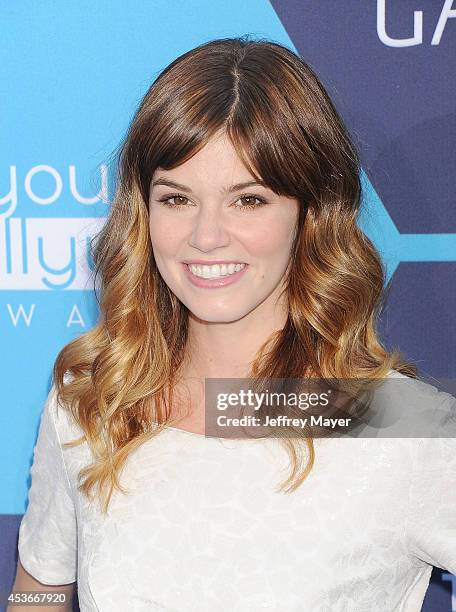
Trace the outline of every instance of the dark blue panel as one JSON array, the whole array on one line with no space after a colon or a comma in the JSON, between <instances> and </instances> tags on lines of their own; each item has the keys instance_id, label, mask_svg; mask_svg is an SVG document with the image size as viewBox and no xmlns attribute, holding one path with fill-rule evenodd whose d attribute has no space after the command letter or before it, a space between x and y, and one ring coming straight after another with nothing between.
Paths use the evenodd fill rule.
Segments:
<instances>
[{"instance_id":1,"label":"dark blue panel","mask_svg":"<svg viewBox=\"0 0 456 612\"><path fill-rule=\"evenodd\" d=\"M444 1L386 1L385 30L389 37L412 37L414 25L414 9L423 11L422 44L400 48L384 45L377 32L377 1L349 0L340 3L329 0L270 0L300 55L315 68L335 100L360 149L365 170L401 232L426 233L456 232L456 105L456 19L448 18L438 46L431 43Z\"/></svg>"}]
</instances>

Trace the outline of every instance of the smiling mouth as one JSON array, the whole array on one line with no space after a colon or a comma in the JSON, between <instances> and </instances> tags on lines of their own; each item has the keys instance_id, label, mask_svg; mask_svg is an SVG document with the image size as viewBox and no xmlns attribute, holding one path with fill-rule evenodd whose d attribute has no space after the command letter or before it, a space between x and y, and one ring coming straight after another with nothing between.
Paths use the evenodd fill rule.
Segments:
<instances>
[{"instance_id":1,"label":"smiling mouth","mask_svg":"<svg viewBox=\"0 0 456 612\"><path fill-rule=\"evenodd\" d=\"M185 264L191 273L196 277L204 279L216 279L228 277L242 270L247 265L244 263L230 263L228 264L215 264L211 265L191 264Z\"/></svg>"}]
</instances>

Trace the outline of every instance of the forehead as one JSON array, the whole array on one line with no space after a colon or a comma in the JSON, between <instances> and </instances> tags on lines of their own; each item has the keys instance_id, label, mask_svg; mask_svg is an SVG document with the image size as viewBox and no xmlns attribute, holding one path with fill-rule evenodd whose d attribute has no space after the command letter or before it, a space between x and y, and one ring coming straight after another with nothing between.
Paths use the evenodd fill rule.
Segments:
<instances>
[{"instance_id":1,"label":"forehead","mask_svg":"<svg viewBox=\"0 0 456 612\"><path fill-rule=\"evenodd\" d=\"M159 179L167 179L190 186L209 185L217 186L220 190L226 190L234 184L243 182L256 181L256 177L248 169L227 136L223 134L212 138L196 153L189 159L175 168L168 170L157 168L152 178L152 185Z\"/></svg>"}]
</instances>

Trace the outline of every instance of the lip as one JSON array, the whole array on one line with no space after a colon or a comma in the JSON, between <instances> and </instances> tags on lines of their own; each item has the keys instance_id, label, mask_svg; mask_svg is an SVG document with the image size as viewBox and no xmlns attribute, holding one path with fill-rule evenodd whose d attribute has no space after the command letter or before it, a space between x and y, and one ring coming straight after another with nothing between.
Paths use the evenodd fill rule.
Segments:
<instances>
[{"instance_id":1,"label":"lip","mask_svg":"<svg viewBox=\"0 0 456 612\"><path fill-rule=\"evenodd\" d=\"M244 263L244 262L237 260L205 260L191 259L189 260L184 260L182 263L186 264L203 265L227 264L232 263Z\"/></svg>"},{"instance_id":2,"label":"lip","mask_svg":"<svg viewBox=\"0 0 456 612\"><path fill-rule=\"evenodd\" d=\"M223 278L213 279L206 279L198 277L192 274L187 265L188 264L182 261L182 265L184 269L184 272L191 283L196 286L202 288L219 288L227 286L237 282L245 273L249 266L245 264L244 268L239 271L232 274ZM223 263L219 261L218 263Z\"/></svg>"}]
</instances>

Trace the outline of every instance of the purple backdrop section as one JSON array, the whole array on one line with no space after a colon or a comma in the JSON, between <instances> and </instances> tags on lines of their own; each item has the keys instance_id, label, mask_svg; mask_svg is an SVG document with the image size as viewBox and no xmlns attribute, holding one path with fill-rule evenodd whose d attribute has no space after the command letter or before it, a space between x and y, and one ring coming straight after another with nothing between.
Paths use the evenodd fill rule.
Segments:
<instances>
[{"instance_id":1,"label":"purple backdrop section","mask_svg":"<svg viewBox=\"0 0 456 612\"><path fill-rule=\"evenodd\" d=\"M401 233L437 233L456 232L456 108L455 104L456 82L456 18L447 20L438 45L430 44L444 3L440 0L385 1L385 31L391 37L404 38L413 35L415 9L423 12L422 43L406 47L390 47L381 41L377 28L377 1L347 0L341 4L329 0L271 0L272 4L301 56L315 68L336 101L361 150L364 168Z\"/></svg>"},{"instance_id":2,"label":"purple backdrop section","mask_svg":"<svg viewBox=\"0 0 456 612\"><path fill-rule=\"evenodd\" d=\"M375 1L353 0L337 3L329 0L270 0L299 54L315 68L344 118L360 151L363 167L399 231L408 234L453 234L456 243L456 19L449 2L430 0ZM389 306L381 321L381 333L387 347L399 346L410 359L417 361L422 373L443 378L453 378L456 374L456 328L453 314L456 310L455 263L440 261L443 257L428 252L426 258L432 263L401 263L393 276L389 294ZM397 47L397 39L414 38L413 45ZM414 11L419 11L415 28Z\"/></svg>"}]
</instances>

